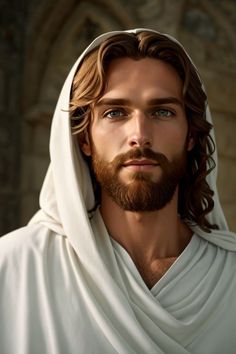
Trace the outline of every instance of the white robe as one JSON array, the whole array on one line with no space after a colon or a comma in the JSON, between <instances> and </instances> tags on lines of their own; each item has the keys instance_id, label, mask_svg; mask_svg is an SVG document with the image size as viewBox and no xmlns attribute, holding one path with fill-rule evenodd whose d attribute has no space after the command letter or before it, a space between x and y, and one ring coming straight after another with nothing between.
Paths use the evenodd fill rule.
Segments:
<instances>
[{"instance_id":1,"label":"white robe","mask_svg":"<svg viewBox=\"0 0 236 354\"><path fill-rule=\"evenodd\" d=\"M127 252L108 235L98 209L90 219L87 212L93 204L94 198L88 169L73 141L71 133L68 109L72 80L77 67L83 55L114 33L108 33L96 39L77 61L71 71L62 90L54 116L51 133L50 146L51 163L45 179L40 198L41 209L27 226L8 234L0 240L0 280L1 284L0 307L1 322L0 329L0 354L57 354L92 353L110 354L155 353L179 354L190 353L207 354L236 353L236 236L228 230L218 198L216 187L216 172L210 174L209 181L215 192L215 207L208 219L220 226L220 230L207 234L197 227L193 228L194 235L186 248L167 272L151 290L148 289ZM211 119L208 109L207 120Z\"/></svg>"}]
</instances>

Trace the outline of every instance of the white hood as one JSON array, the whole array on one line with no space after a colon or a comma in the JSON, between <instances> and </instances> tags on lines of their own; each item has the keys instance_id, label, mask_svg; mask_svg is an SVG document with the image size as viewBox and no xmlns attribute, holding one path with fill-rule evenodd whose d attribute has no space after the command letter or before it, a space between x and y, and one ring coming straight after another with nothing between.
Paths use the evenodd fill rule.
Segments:
<instances>
[{"instance_id":1,"label":"white hood","mask_svg":"<svg viewBox=\"0 0 236 354\"><path fill-rule=\"evenodd\" d=\"M78 234L78 230L85 232L87 246L90 242L94 245L93 237L90 233L90 225L87 212L94 206L94 196L89 172L80 152L74 143L74 138L71 133L71 126L69 114L69 106L71 90L73 79L78 67L85 55L100 44L106 39L124 31L112 31L99 36L88 46L75 63L70 72L65 82L58 100L53 119L51 131L50 146L50 154L51 162L40 195L40 205L41 209L33 218L29 223L44 222L49 228L67 236L74 245L78 245L80 249L84 239L79 239ZM210 186L214 193L214 201L215 205L213 211L206 216L210 222L219 226L220 230L209 234L204 232L198 228L195 228L201 236L218 245L222 246L223 248L236 249L235 235L228 231L227 223L220 204L216 183L218 162L217 157L217 150L213 155L216 165L216 167L207 178ZM143 30L156 31L140 28L125 32L137 33ZM212 123L209 107L207 107L207 120ZM170 36L166 35L172 40L181 45L177 40ZM216 146L214 132L212 129L211 134ZM93 248L90 244L89 251Z\"/></svg>"},{"instance_id":2,"label":"white hood","mask_svg":"<svg viewBox=\"0 0 236 354\"><path fill-rule=\"evenodd\" d=\"M117 31L101 35L91 43L75 63L68 76L61 92L53 118L50 143L50 154L51 162L42 189L40 197L40 204L41 210L31 219L30 224L42 224L57 234L68 239L79 261L80 267L78 278L80 289L86 301L88 310L109 341L118 353L162 353L161 348L168 348L165 352L179 354L187 353L183 347L191 341L203 321L207 321L207 317L212 311L212 306L216 306L219 297L223 295L223 285L216 298L212 300L212 304L202 316L199 303L199 313L194 320L181 324L164 310L145 287L128 278L124 281L121 269L114 253L114 246L98 213L90 220L87 210L91 209L94 205L94 196L88 168L84 161L71 133L71 124L69 114L69 106L72 81L79 64L86 54L101 43L104 39L123 32ZM209 175L209 183L215 194L214 198L215 206L213 210L208 216L210 222L219 225L220 229L207 234L197 227L194 228L194 232L203 238L225 250L236 251L236 235L228 231L227 224L218 197L216 186L216 169ZM207 120L211 123L210 109L207 109ZM145 29L136 29L129 31L136 33ZM192 299L184 310L193 303ZM214 158L217 165L217 157L215 152ZM124 271L130 276L125 267ZM205 293L207 298L209 294ZM182 345L178 345L181 341Z\"/></svg>"}]
</instances>

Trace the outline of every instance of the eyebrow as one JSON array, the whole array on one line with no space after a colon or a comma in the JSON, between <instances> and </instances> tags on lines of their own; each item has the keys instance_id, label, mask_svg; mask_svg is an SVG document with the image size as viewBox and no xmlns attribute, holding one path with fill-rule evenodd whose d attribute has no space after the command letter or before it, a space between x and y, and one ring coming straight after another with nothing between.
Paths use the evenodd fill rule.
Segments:
<instances>
[{"instance_id":1,"label":"eyebrow","mask_svg":"<svg viewBox=\"0 0 236 354\"><path fill-rule=\"evenodd\" d=\"M147 105L152 106L156 105L169 104L174 104L183 107L184 105L183 101L175 97L165 97L163 98L157 98L151 99L147 101ZM96 106L116 106L114 105L121 106L128 106L132 104L132 103L130 100L121 98L105 98L100 100L99 100Z\"/></svg>"}]
</instances>

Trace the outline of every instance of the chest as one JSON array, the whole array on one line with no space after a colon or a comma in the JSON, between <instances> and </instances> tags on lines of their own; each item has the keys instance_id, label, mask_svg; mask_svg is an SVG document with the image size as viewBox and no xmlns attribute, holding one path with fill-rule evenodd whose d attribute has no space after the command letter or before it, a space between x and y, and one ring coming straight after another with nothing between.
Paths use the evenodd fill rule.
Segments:
<instances>
[{"instance_id":1,"label":"chest","mask_svg":"<svg viewBox=\"0 0 236 354\"><path fill-rule=\"evenodd\" d=\"M178 257L170 257L168 258L164 258L156 260L151 266L137 265L137 268L144 281L150 290L159 280L160 280L172 265Z\"/></svg>"}]
</instances>

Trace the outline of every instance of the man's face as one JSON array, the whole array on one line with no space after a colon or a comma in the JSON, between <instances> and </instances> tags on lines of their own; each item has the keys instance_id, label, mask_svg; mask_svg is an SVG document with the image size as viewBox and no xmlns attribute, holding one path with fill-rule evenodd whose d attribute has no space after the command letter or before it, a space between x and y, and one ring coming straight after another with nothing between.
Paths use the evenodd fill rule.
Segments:
<instances>
[{"instance_id":1,"label":"man's face","mask_svg":"<svg viewBox=\"0 0 236 354\"><path fill-rule=\"evenodd\" d=\"M123 209L133 211L152 211L161 209L171 200L178 185L185 171L187 150L193 147L187 141L188 126L182 99L182 82L174 68L160 60L147 58L136 61L129 58L115 59L110 65L107 78L107 86L104 94L93 109L93 117L90 127L89 140L80 146L86 155L91 155L95 175L102 188L102 194L106 193Z\"/></svg>"}]
</instances>

